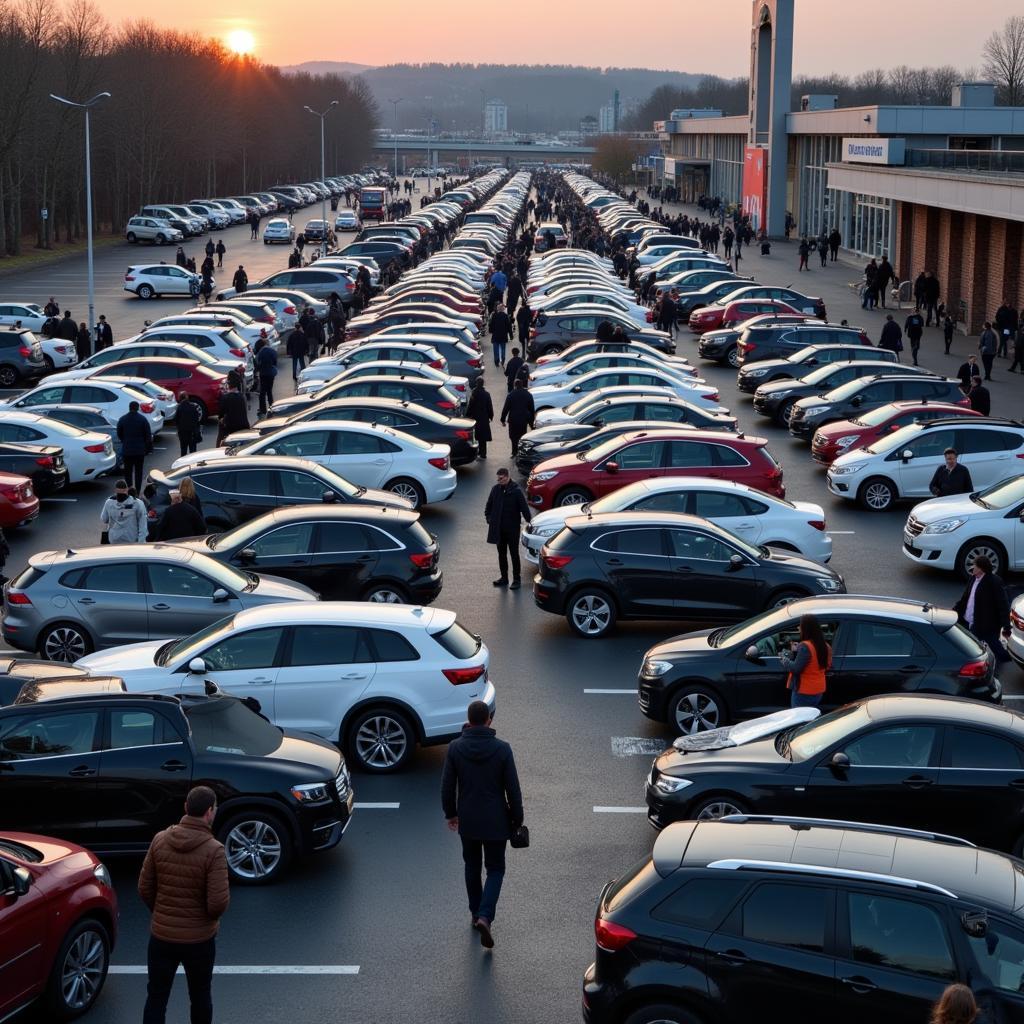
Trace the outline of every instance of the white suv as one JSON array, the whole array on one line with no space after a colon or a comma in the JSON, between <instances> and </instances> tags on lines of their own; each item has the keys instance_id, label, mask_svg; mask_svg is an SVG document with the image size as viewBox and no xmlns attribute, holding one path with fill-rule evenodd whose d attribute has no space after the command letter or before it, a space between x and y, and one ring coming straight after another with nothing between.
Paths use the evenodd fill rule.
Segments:
<instances>
[{"instance_id":1,"label":"white suv","mask_svg":"<svg viewBox=\"0 0 1024 1024\"><path fill-rule=\"evenodd\" d=\"M191 295L192 282L200 280L198 276L176 265L161 263L130 266L124 276L123 290L136 294L141 299L150 299L164 295Z\"/></svg>"},{"instance_id":2,"label":"white suv","mask_svg":"<svg viewBox=\"0 0 1024 1024\"><path fill-rule=\"evenodd\" d=\"M152 216L132 216L127 223L125 236L128 243L135 243L139 241L150 241L160 245L183 241L183 235L181 231L171 226L169 222L163 219Z\"/></svg>"},{"instance_id":3,"label":"white suv","mask_svg":"<svg viewBox=\"0 0 1024 1024\"><path fill-rule=\"evenodd\" d=\"M281 727L312 732L341 745L362 769L375 772L394 772L407 764L417 743L432 746L458 737L470 702L483 699L493 710L496 692L488 677L489 652L481 640L458 623L454 612L434 607L371 604L360 602L321 602L297 608L292 605L270 605L241 611L181 640L135 643L80 658L78 666L98 675L117 673L131 692L201 693L207 676L229 693L260 700L263 713Z\"/></svg>"},{"instance_id":4,"label":"white suv","mask_svg":"<svg viewBox=\"0 0 1024 1024\"><path fill-rule=\"evenodd\" d=\"M902 428L865 447L843 454L832 463L827 474L828 489L836 496L857 501L869 511L887 511L899 499L921 499L930 497L930 483L935 472L943 463L945 450L951 448L958 452L959 461L970 473L974 489L982 488L1024 472L1024 423L999 418L965 417L915 423Z\"/></svg>"}]
</instances>

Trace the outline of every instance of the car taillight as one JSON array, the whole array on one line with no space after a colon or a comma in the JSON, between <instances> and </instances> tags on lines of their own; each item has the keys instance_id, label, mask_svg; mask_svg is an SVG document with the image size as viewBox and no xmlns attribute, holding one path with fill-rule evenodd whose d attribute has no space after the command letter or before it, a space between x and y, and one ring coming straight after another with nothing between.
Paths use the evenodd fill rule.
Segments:
<instances>
[{"instance_id":1,"label":"car taillight","mask_svg":"<svg viewBox=\"0 0 1024 1024\"><path fill-rule=\"evenodd\" d=\"M445 471L449 470L449 459L448 455L443 457L433 458L428 459L429 464L440 470Z\"/></svg>"},{"instance_id":2,"label":"car taillight","mask_svg":"<svg viewBox=\"0 0 1024 1024\"><path fill-rule=\"evenodd\" d=\"M440 370L443 369L444 365L443 360L439 359L428 362L429 367Z\"/></svg>"},{"instance_id":3,"label":"car taillight","mask_svg":"<svg viewBox=\"0 0 1024 1024\"><path fill-rule=\"evenodd\" d=\"M624 926L599 917L595 921L594 927L597 946L606 952L616 952L622 949L638 936L635 932Z\"/></svg>"},{"instance_id":4,"label":"car taillight","mask_svg":"<svg viewBox=\"0 0 1024 1024\"><path fill-rule=\"evenodd\" d=\"M56 351L61 354L65 354L69 351L67 346L55 346Z\"/></svg>"},{"instance_id":5,"label":"car taillight","mask_svg":"<svg viewBox=\"0 0 1024 1024\"><path fill-rule=\"evenodd\" d=\"M456 391L461 392L465 392L466 388L465 384L454 384L450 386L452 386Z\"/></svg>"},{"instance_id":6,"label":"car taillight","mask_svg":"<svg viewBox=\"0 0 1024 1024\"><path fill-rule=\"evenodd\" d=\"M750 352L756 349L757 345L753 343L747 342L741 342L738 346L745 355Z\"/></svg>"},{"instance_id":7,"label":"car taillight","mask_svg":"<svg viewBox=\"0 0 1024 1024\"><path fill-rule=\"evenodd\" d=\"M719 392L714 392L712 393L703 395L702 397L704 400L709 402L718 403L720 399Z\"/></svg>"},{"instance_id":8,"label":"car taillight","mask_svg":"<svg viewBox=\"0 0 1024 1024\"><path fill-rule=\"evenodd\" d=\"M456 408L455 404L445 399L443 400L439 400L437 404L439 408L448 410L449 409L454 409Z\"/></svg>"},{"instance_id":9,"label":"car taillight","mask_svg":"<svg viewBox=\"0 0 1024 1024\"><path fill-rule=\"evenodd\" d=\"M987 657L964 664L960 669L958 674L962 677L973 678L981 678L987 675L989 670L989 666Z\"/></svg>"},{"instance_id":10,"label":"car taillight","mask_svg":"<svg viewBox=\"0 0 1024 1024\"><path fill-rule=\"evenodd\" d=\"M355 287L353 283L349 282L350 283L346 283L345 288L346 291L353 291Z\"/></svg>"},{"instance_id":11,"label":"car taillight","mask_svg":"<svg viewBox=\"0 0 1024 1024\"><path fill-rule=\"evenodd\" d=\"M442 670L444 675L453 685L460 685L472 683L478 680L487 671L484 665L470 667L446 669Z\"/></svg>"},{"instance_id":12,"label":"car taillight","mask_svg":"<svg viewBox=\"0 0 1024 1024\"><path fill-rule=\"evenodd\" d=\"M284 312L289 315L294 315L298 312L294 305L288 305L284 308Z\"/></svg>"},{"instance_id":13,"label":"car taillight","mask_svg":"<svg viewBox=\"0 0 1024 1024\"><path fill-rule=\"evenodd\" d=\"M7 600L9 604L16 605L31 606L32 603L28 596L22 592L16 591L8 591L7 596Z\"/></svg>"},{"instance_id":14,"label":"car taillight","mask_svg":"<svg viewBox=\"0 0 1024 1024\"><path fill-rule=\"evenodd\" d=\"M154 508L150 508L147 514L147 518L154 521L157 517L157 513Z\"/></svg>"},{"instance_id":15,"label":"car taillight","mask_svg":"<svg viewBox=\"0 0 1024 1024\"><path fill-rule=\"evenodd\" d=\"M124 278L125 281L130 282L135 280L134 276L130 274L126 274Z\"/></svg>"},{"instance_id":16,"label":"car taillight","mask_svg":"<svg viewBox=\"0 0 1024 1024\"><path fill-rule=\"evenodd\" d=\"M245 354L245 349L233 348L229 350L231 354L238 358L242 358Z\"/></svg>"},{"instance_id":17,"label":"car taillight","mask_svg":"<svg viewBox=\"0 0 1024 1024\"><path fill-rule=\"evenodd\" d=\"M149 414L153 413L154 409L154 404L151 402L147 402L140 405L140 411L145 414Z\"/></svg>"},{"instance_id":18,"label":"car taillight","mask_svg":"<svg viewBox=\"0 0 1024 1024\"><path fill-rule=\"evenodd\" d=\"M534 338L538 335L536 329L532 328L530 330L530 338Z\"/></svg>"},{"instance_id":19,"label":"car taillight","mask_svg":"<svg viewBox=\"0 0 1024 1024\"><path fill-rule=\"evenodd\" d=\"M467 364L472 367L476 368L480 367L482 362L481 358L476 357L471 359L467 360Z\"/></svg>"},{"instance_id":20,"label":"car taillight","mask_svg":"<svg viewBox=\"0 0 1024 1024\"><path fill-rule=\"evenodd\" d=\"M430 568L433 563L435 556L435 552L427 552L423 553L413 553L409 555L410 560L417 568L424 569Z\"/></svg>"},{"instance_id":21,"label":"car taillight","mask_svg":"<svg viewBox=\"0 0 1024 1024\"><path fill-rule=\"evenodd\" d=\"M542 552L540 558L541 563L552 569L561 569L568 565L573 560L573 556L565 555L558 555L546 554Z\"/></svg>"},{"instance_id":22,"label":"car taillight","mask_svg":"<svg viewBox=\"0 0 1024 1024\"><path fill-rule=\"evenodd\" d=\"M89 445L85 446L84 451L92 453L102 453L105 449L105 444L97 444L93 445Z\"/></svg>"},{"instance_id":23,"label":"car taillight","mask_svg":"<svg viewBox=\"0 0 1024 1024\"><path fill-rule=\"evenodd\" d=\"M859 337L862 344L871 346L873 344L867 334L863 331L861 331Z\"/></svg>"},{"instance_id":24,"label":"car taillight","mask_svg":"<svg viewBox=\"0 0 1024 1024\"><path fill-rule=\"evenodd\" d=\"M52 468L54 465L54 459L49 456L44 456L35 459L36 464L45 468Z\"/></svg>"},{"instance_id":25,"label":"car taillight","mask_svg":"<svg viewBox=\"0 0 1024 1024\"><path fill-rule=\"evenodd\" d=\"M457 429L454 435L460 439L468 441L472 439L472 431L470 430Z\"/></svg>"},{"instance_id":26,"label":"car taillight","mask_svg":"<svg viewBox=\"0 0 1024 1024\"><path fill-rule=\"evenodd\" d=\"M27 358L32 355L32 349L26 346L19 346L19 353L22 357Z\"/></svg>"},{"instance_id":27,"label":"car taillight","mask_svg":"<svg viewBox=\"0 0 1024 1024\"><path fill-rule=\"evenodd\" d=\"M1023 617L1015 611L1011 609L1010 616L1011 626L1020 630L1024 630L1024 617Z\"/></svg>"},{"instance_id":28,"label":"car taillight","mask_svg":"<svg viewBox=\"0 0 1024 1024\"><path fill-rule=\"evenodd\" d=\"M812 520L808 521L808 525L814 528L823 532L827 529L825 520Z\"/></svg>"},{"instance_id":29,"label":"car taillight","mask_svg":"<svg viewBox=\"0 0 1024 1024\"><path fill-rule=\"evenodd\" d=\"M970 406L970 402L969 398L965 396L965 397L955 403L959 406L968 407Z\"/></svg>"}]
</instances>

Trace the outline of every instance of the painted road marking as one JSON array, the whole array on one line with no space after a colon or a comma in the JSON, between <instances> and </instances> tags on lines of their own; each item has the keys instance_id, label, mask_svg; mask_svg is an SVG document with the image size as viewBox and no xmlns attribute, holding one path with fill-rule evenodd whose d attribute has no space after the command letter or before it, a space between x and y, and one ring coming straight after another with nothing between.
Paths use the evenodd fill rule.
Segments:
<instances>
[{"instance_id":1,"label":"painted road marking","mask_svg":"<svg viewBox=\"0 0 1024 1024\"><path fill-rule=\"evenodd\" d=\"M74 498L46 497L41 500L49 502L68 503L77 503L78 499Z\"/></svg>"},{"instance_id":2,"label":"painted road marking","mask_svg":"<svg viewBox=\"0 0 1024 1024\"><path fill-rule=\"evenodd\" d=\"M583 691L584 694L608 694L631 695L635 695L637 691L635 687L630 689L606 689L584 688Z\"/></svg>"},{"instance_id":3,"label":"painted road marking","mask_svg":"<svg viewBox=\"0 0 1024 1024\"><path fill-rule=\"evenodd\" d=\"M400 808L400 803L396 802L354 802L353 809L369 810L376 809L394 809L396 810Z\"/></svg>"},{"instance_id":4,"label":"painted road marking","mask_svg":"<svg viewBox=\"0 0 1024 1024\"><path fill-rule=\"evenodd\" d=\"M647 807L627 806L593 806L593 813L625 814L640 813L647 813Z\"/></svg>"},{"instance_id":5,"label":"painted road marking","mask_svg":"<svg viewBox=\"0 0 1024 1024\"><path fill-rule=\"evenodd\" d=\"M856 531L838 531L828 530L829 535L854 535Z\"/></svg>"},{"instance_id":6,"label":"painted road marking","mask_svg":"<svg viewBox=\"0 0 1024 1024\"><path fill-rule=\"evenodd\" d=\"M653 738L639 737L611 737L611 746L613 756L621 758L643 755L657 755L666 750L667 745L664 741Z\"/></svg>"},{"instance_id":7,"label":"painted road marking","mask_svg":"<svg viewBox=\"0 0 1024 1024\"><path fill-rule=\"evenodd\" d=\"M1011 695L1003 694L1003 701L1024 701L1024 695Z\"/></svg>"},{"instance_id":8,"label":"painted road marking","mask_svg":"<svg viewBox=\"0 0 1024 1024\"><path fill-rule=\"evenodd\" d=\"M360 969L358 965L215 965L212 973L222 975L357 975ZM110 965L109 974L130 975L148 975L147 965ZM184 968L179 965L176 974L184 975Z\"/></svg>"}]
</instances>

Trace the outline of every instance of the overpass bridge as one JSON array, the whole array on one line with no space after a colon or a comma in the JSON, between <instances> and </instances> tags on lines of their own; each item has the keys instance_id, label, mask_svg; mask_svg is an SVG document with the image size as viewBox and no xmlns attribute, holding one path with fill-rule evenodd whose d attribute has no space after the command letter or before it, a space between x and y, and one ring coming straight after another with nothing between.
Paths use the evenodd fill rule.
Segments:
<instances>
[{"instance_id":1,"label":"overpass bridge","mask_svg":"<svg viewBox=\"0 0 1024 1024\"><path fill-rule=\"evenodd\" d=\"M515 163L589 163L596 149L591 146L545 142L532 142L525 139L498 141L415 137L403 136L393 137L378 135L373 145L373 151L392 165L397 151L399 173L420 166L434 167L450 163L467 168L480 159L487 162L500 161L507 165Z\"/></svg>"}]
</instances>

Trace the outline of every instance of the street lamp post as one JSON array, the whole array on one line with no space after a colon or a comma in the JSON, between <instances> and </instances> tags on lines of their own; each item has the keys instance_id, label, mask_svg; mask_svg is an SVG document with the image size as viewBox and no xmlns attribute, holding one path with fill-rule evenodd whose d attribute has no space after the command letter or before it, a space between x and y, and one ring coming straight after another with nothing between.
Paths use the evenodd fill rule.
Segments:
<instances>
[{"instance_id":1,"label":"street lamp post","mask_svg":"<svg viewBox=\"0 0 1024 1024\"><path fill-rule=\"evenodd\" d=\"M398 175L398 114L397 116L398 105L402 102L404 98L389 99L394 108L394 177L397 183Z\"/></svg>"},{"instance_id":2,"label":"street lamp post","mask_svg":"<svg viewBox=\"0 0 1024 1024\"><path fill-rule=\"evenodd\" d=\"M323 112L317 112L307 105L303 109L321 119L321 126L320 140L321 144L321 182L326 177L325 166L325 145L324 141L325 135L325 120L330 111L337 105L338 101L334 99ZM326 216L326 197L321 196L322 216L322 237L320 249L320 255L325 257L327 250L327 242L328 224Z\"/></svg>"},{"instance_id":3,"label":"street lamp post","mask_svg":"<svg viewBox=\"0 0 1024 1024\"><path fill-rule=\"evenodd\" d=\"M90 121L89 116L90 108L101 100L111 96L110 92L101 92L82 104L51 93L50 98L60 103L85 110L85 150L87 234L88 324L90 332L95 330L95 319L93 233L93 217L91 173Z\"/></svg>"}]
</instances>

